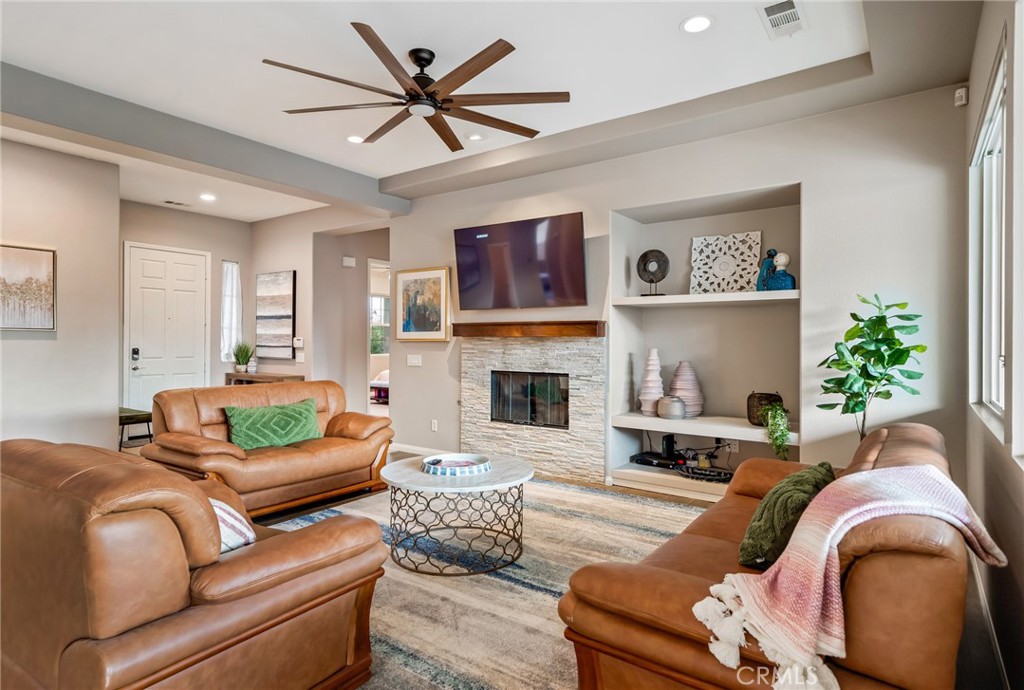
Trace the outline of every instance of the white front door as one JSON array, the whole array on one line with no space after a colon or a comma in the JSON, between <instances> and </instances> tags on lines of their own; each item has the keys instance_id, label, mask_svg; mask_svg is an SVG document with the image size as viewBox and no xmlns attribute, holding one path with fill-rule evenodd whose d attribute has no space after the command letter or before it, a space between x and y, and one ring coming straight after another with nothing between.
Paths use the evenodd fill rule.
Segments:
<instances>
[{"instance_id":1,"label":"white front door","mask_svg":"<svg viewBox=\"0 0 1024 690\"><path fill-rule=\"evenodd\" d=\"M126 337L124 405L133 409L150 410L154 394L166 389L206 386L209 353L208 322L208 289L209 255L126 243L125 248L125 331Z\"/></svg>"}]
</instances>

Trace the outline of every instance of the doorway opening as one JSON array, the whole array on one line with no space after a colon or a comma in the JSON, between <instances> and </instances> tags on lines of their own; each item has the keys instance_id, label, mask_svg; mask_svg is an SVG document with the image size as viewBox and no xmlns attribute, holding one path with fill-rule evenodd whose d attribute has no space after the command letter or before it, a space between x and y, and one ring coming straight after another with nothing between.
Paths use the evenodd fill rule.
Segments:
<instances>
[{"instance_id":1,"label":"doorway opening","mask_svg":"<svg viewBox=\"0 0 1024 690\"><path fill-rule=\"evenodd\" d=\"M370 398L368 408L368 414L380 416L389 416L390 388L390 355L391 329L391 277L390 262L377 259L368 259L369 301L369 349L368 386Z\"/></svg>"}]
</instances>

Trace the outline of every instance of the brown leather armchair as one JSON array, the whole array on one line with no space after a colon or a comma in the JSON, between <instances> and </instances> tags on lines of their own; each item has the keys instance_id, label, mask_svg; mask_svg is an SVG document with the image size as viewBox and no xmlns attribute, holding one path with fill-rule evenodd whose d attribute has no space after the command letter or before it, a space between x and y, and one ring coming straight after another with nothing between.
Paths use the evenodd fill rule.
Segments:
<instances>
[{"instance_id":1,"label":"brown leather armchair","mask_svg":"<svg viewBox=\"0 0 1024 690\"><path fill-rule=\"evenodd\" d=\"M390 419L346 411L346 396L341 386L331 381L311 381L169 390L158 393L153 400L153 424L154 442L141 449L143 456L193 479L213 479L224 483L238 493L250 515L257 516L314 501L367 489L384 489L378 474L386 461L388 447L394 434ZM224 411L225 406L252 407L294 403L311 398L316 401L319 425L324 437L280 447L260 448L246 451L231 443L228 424Z\"/></svg>"},{"instance_id":2,"label":"brown leather armchair","mask_svg":"<svg viewBox=\"0 0 1024 690\"><path fill-rule=\"evenodd\" d=\"M567 627L565 636L575 643L581 690L728 688L735 690L771 687L775 668L751 637L741 651L740 669L725 668L708 650L709 631L690 610L729 572L758 573L738 564L738 550L751 517L765 494L784 477L808 465L765 459L749 459L741 464L722 499L640 563L597 563L582 567L570 578L570 590L560 601L559 612ZM844 690L877 690L896 687L912 690L954 690L957 651L963 625L968 559L964 539L954 527L936 518L916 515L875 518L852 529L839 544L846 631L846 658L826 660ZM912 464L931 464L949 473L941 434L921 424L895 424L866 436L845 473Z\"/></svg>"},{"instance_id":3,"label":"brown leather armchair","mask_svg":"<svg viewBox=\"0 0 1024 690\"><path fill-rule=\"evenodd\" d=\"M143 459L86 446L14 439L0 444L2 459L2 553L0 686L14 690L174 688L268 690L356 687L370 677L369 613L374 586L388 553L375 522L354 516L338 516L293 533L255 526L258 542L221 555L218 523L207 496L215 497L245 514L240 499L229 489L213 481L192 482Z\"/></svg>"}]
</instances>

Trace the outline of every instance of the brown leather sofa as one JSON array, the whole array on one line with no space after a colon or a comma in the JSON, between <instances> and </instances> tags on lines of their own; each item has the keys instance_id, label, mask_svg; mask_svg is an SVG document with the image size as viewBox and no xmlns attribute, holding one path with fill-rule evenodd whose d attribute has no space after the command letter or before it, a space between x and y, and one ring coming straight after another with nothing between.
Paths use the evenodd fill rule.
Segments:
<instances>
[{"instance_id":1,"label":"brown leather sofa","mask_svg":"<svg viewBox=\"0 0 1024 690\"><path fill-rule=\"evenodd\" d=\"M245 514L239 498L231 490L213 481L191 482L152 463L123 454L86 446L27 440L2 442L2 602L0 685L6 690L101 690L145 688L271 690L356 687L370 677L369 614L374 585L388 552L373 520L341 515L291 533L255 526L258 542L221 555L218 523L207 496L215 497Z\"/></svg>"},{"instance_id":2,"label":"brown leather sofa","mask_svg":"<svg viewBox=\"0 0 1024 690\"><path fill-rule=\"evenodd\" d=\"M346 411L346 396L341 386L331 381L311 381L169 390L158 393L153 400L153 424L154 442L141 448L141 455L193 479L213 479L224 483L238 493L250 515L256 516L330 497L367 489L381 489L386 487L379 477L393 433L390 419ZM319 426L325 437L279 447L262 448L245 451L231 443L224 408L230 406L246 408L299 402L310 398L316 399Z\"/></svg>"},{"instance_id":3,"label":"brown leather sofa","mask_svg":"<svg viewBox=\"0 0 1024 690\"><path fill-rule=\"evenodd\" d=\"M709 632L694 616L690 608L729 572L757 572L738 565L738 547L759 501L779 480L807 465L764 459L750 459L741 464L723 498L680 533L639 563L599 563L582 567L570 579L570 590L559 603L559 613L567 626L566 637L575 643L580 688L667 690L687 688L729 688L737 690L771 687L773 666L748 634L738 671L722 666L708 650ZM968 560L964 540L956 529L935 517L897 516L874 519L851 530L839 545L843 580L847 658L826 660L844 690L877 690L896 687L911 690L953 690L957 652L963 623ZM912 464L933 464L949 474L941 434L920 424L895 424L866 436L845 473Z\"/></svg>"}]
</instances>

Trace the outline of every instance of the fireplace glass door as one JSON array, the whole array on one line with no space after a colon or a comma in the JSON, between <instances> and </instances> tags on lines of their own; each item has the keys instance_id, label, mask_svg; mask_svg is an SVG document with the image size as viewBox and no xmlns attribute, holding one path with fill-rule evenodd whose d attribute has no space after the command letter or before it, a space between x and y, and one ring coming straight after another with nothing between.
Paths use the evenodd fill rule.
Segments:
<instances>
[{"instance_id":1,"label":"fireplace glass door","mask_svg":"<svg viewBox=\"0 0 1024 690\"><path fill-rule=\"evenodd\" d=\"M501 371L491 371L491 420L516 424L569 429L569 374Z\"/></svg>"}]
</instances>

